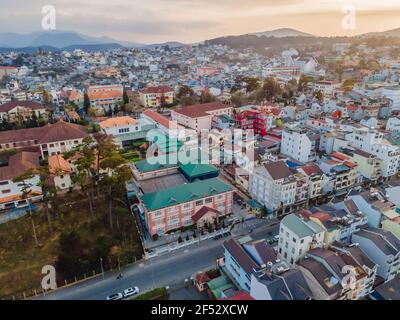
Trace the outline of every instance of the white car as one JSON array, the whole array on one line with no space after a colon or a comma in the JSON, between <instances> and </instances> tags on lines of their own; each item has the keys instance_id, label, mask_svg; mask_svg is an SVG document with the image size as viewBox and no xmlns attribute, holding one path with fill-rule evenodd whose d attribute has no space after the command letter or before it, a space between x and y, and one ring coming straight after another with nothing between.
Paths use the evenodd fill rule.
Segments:
<instances>
[{"instance_id":1,"label":"white car","mask_svg":"<svg viewBox=\"0 0 400 320\"><path fill-rule=\"evenodd\" d=\"M107 298L108 301L113 300L121 300L123 298L123 294L121 293L114 293L116 294L109 295Z\"/></svg>"},{"instance_id":2,"label":"white car","mask_svg":"<svg viewBox=\"0 0 400 320\"><path fill-rule=\"evenodd\" d=\"M139 288L137 287L131 287L126 289L125 288L123 296L126 297L132 296L138 294L139 292Z\"/></svg>"},{"instance_id":3,"label":"white car","mask_svg":"<svg viewBox=\"0 0 400 320\"><path fill-rule=\"evenodd\" d=\"M277 235L273 237L274 241L278 242L279 240L279 235Z\"/></svg>"}]
</instances>

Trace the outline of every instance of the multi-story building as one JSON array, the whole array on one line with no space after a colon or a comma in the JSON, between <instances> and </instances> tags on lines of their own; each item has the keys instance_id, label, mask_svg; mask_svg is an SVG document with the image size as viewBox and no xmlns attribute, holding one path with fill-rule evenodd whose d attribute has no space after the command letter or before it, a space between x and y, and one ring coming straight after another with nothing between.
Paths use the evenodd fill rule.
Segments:
<instances>
[{"instance_id":1,"label":"multi-story building","mask_svg":"<svg viewBox=\"0 0 400 320\"><path fill-rule=\"evenodd\" d=\"M318 164L320 168L325 174L324 183L323 189L325 193L332 193L339 194L344 193L354 187L360 182L359 175L357 171L357 165L348 161L342 162L335 160L325 160Z\"/></svg>"},{"instance_id":2,"label":"multi-story building","mask_svg":"<svg viewBox=\"0 0 400 320\"><path fill-rule=\"evenodd\" d=\"M89 135L84 127L79 125L70 123L61 120L54 124L49 124L43 127L14 130L0 132L0 150L19 149L30 147L36 147L41 154L42 158L46 158L50 155L54 155L64 153L72 150L73 148L81 143L83 139Z\"/></svg>"},{"instance_id":3,"label":"multi-story building","mask_svg":"<svg viewBox=\"0 0 400 320\"><path fill-rule=\"evenodd\" d=\"M252 197L262 204L269 210L273 212L281 209L284 210L292 205L296 202L296 194L297 182L287 165L282 161L275 162L270 162L264 165L254 168L253 172L250 173L249 182L249 192Z\"/></svg>"},{"instance_id":4,"label":"multi-story building","mask_svg":"<svg viewBox=\"0 0 400 320\"><path fill-rule=\"evenodd\" d=\"M99 123L102 132L106 133L105 134L113 136L115 143L121 147L128 146L132 144L136 140L145 139L147 134L150 130L155 128L155 125L150 121L143 118L135 119L131 117L127 116L117 117L110 118Z\"/></svg>"},{"instance_id":5,"label":"multi-story building","mask_svg":"<svg viewBox=\"0 0 400 320\"><path fill-rule=\"evenodd\" d=\"M349 161L353 163L357 164L357 172L362 175L363 179L366 183L374 183L378 181L381 177L382 172L381 167L382 169L382 160L377 157L377 156L359 149L354 149L342 148L341 151L347 156Z\"/></svg>"},{"instance_id":6,"label":"multi-story building","mask_svg":"<svg viewBox=\"0 0 400 320\"><path fill-rule=\"evenodd\" d=\"M334 203L330 210L327 210L332 217L331 221L336 225L340 226L340 232L339 241L349 243L351 238L352 234L359 231L364 228L368 225L368 217L361 211L353 200L349 199L342 202L338 202Z\"/></svg>"},{"instance_id":7,"label":"multi-story building","mask_svg":"<svg viewBox=\"0 0 400 320\"><path fill-rule=\"evenodd\" d=\"M353 234L351 239L352 243L357 243L361 249L374 263L378 265L377 275L384 279L385 282L392 280L398 273L400 266L400 239L393 235L391 232L376 228L369 227Z\"/></svg>"},{"instance_id":8,"label":"multi-story building","mask_svg":"<svg viewBox=\"0 0 400 320\"><path fill-rule=\"evenodd\" d=\"M316 248L309 251L306 256L299 262L298 267L303 274L316 300L356 300L364 298L369 289L366 285L370 283L370 277L360 264L348 254L342 252L329 249Z\"/></svg>"},{"instance_id":9,"label":"multi-story building","mask_svg":"<svg viewBox=\"0 0 400 320\"><path fill-rule=\"evenodd\" d=\"M112 110L123 101L123 86L117 85L108 85L106 86L90 86L87 91L91 106L95 108L102 108L106 112Z\"/></svg>"},{"instance_id":10,"label":"multi-story building","mask_svg":"<svg viewBox=\"0 0 400 320\"><path fill-rule=\"evenodd\" d=\"M136 132L140 131L140 126L137 120L131 117L125 116L121 117L115 117L107 119L99 123L101 129L105 134L115 136L132 132Z\"/></svg>"},{"instance_id":11,"label":"multi-story building","mask_svg":"<svg viewBox=\"0 0 400 320\"><path fill-rule=\"evenodd\" d=\"M294 266L298 260L304 257L310 249L317 247L322 247L324 244L324 229L317 223L311 220L306 220L295 214L291 214L284 217L280 223L280 227L278 249L278 257L288 263L289 265Z\"/></svg>"},{"instance_id":12,"label":"multi-story building","mask_svg":"<svg viewBox=\"0 0 400 320\"><path fill-rule=\"evenodd\" d=\"M308 183L308 179L306 175L300 172L298 172L293 175L296 181L296 187L295 204L299 205L303 204L308 200L309 188Z\"/></svg>"},{"instance_id":13,"label":"multi-story building","mask_svg":"<svg viewBox=\"0 0 400 320\"><path fill-rule=\"evenodd\" d=\"M187 226L193 225L197 223L201 223L204 218L210 219L217 219L231 213L233 205L233 195L234 191L233 187L216 178L181 185L171 188L155 192L145 194L139 198L144 212L147 227L151 235L161 234Z\"/></svg>"},{"instance_id":14,"label":"multi-story building","mask_svg":"<svg viewBox=\"0 0 400 320\"><path fill-rule=\"evenodd\" d=\"M388 87L384 87L382 90L382 96L392 101L392 110L400 110L400 86L398 85L396 86Z\"/></svg>"},{"instance_id":15,"label":"multi-story building","mask_svg":"<svg viewBox=\"0 0 400 320\"><path fill-rule=\"evenodd\" d=\"M368 219L368 225L371 227L377 228L381 226L382 222L388 219L390 220L398 216L395 211L396 206L386 198L386 195L375 189L371 189L371 190L363 192L354 192L350 193L348 199L352 200L362 212Z\"/></svg>"},{"instance_id":16,"label":"multi-story building","mask_svg":"<svg viewBox=\"0 0 400 320\"><path fill-rule=\"evenodd\" d=\"M32 101L11 101L0 106L0 121L6 120L9 122L24 121L30 119L34 116L37 118L43 117L43 116L47 117L48 113L45 107L39 103Z\"/></svg>"},{"instance_id":17,"label":"multi-story building","mask_svg":"<svg viewBox=\"0 0 400 320\"><path fill-rule=\"evenodd\" d=\"M338 89L341 85L341 84L334 81L324 80L317 82L314 85L314 90L316 91L320 91L325 95L332 95L336 89Z\"/></svg>"},{"instance_id":18,"label":"multi-story building","mask_svg":"<svg viewBox=\"0 0 400 320\"><path fill-rule=\"evenodd\" d=\"M307 163L316 160L316 152L318 149L320 135L309 131L310 130L303 128L297 127L295 128L285 128L282 133L281 149L281 153L303 163Z\"/></svg>"},{"instance_id":19,"label":"multi-story building","mask_svg":"<svg viewBox=\"0 0 400 320\"><path fill-rule=\"evenodd\" d=\"M254 134L262 136L266 135L268 131L275 127L275 118L274 114L265 111L253 110L245 110L235 115L235 122L237 127L243 130L254 130Z\"/></svg>"},{"instance_id":20,"label":"multi-story building","mask_svg":"<svg viewBox=\"0 0 400 320\"><path fill-rule=\"evenodd\" d=\"M18 73L18 68L17 68L14 66L0 66L0 79L1 79L5 76L10 75L14 75Z\"/></svg>"},{"instance_id":21,"label":"multi-story building","mask_svg":"<svg viewBox=\"0 0 400 320\"><path fill-rule=\"evenodd\" d=\"M214 116L226 115L230 116L232 113L232 107L223 104L218 102L211 102L213 103L199 104L193 105L177 109L171 111L171 116L172 120L183 126L190 128L197 131L206 130L210 130L212 127L212 121Z\"/></svg>"},{"instance_id":22,"label":"multi-story building","mask_svg":"<svg viewBox=\"0 0 400 320\"><path fill-rule=\"evenodd\" d=\"M308 164L308 165L298 168L298 171L303 173L306 177L308 188L308 198L310 199L314 199L319 197L323 195L324 174L318 166L312 163Z\"/></svg>"},{"instance_id":23,"label":"multi-story building","mask_svg":"<svg viewBox=\"0 0 400 320\"><path fill-rule=\"evenodd\" d=\"M251 275L251 287L250 294L255 300L298 300L302 301L306 300L310 300L314 298L312 293L302 273L297 269L287 267L289 266L283 261L278 261L280 262L271 263L265 268L256 272Z\"/></svg>"},{"instance_id":24,"label":"multi-story building","mask_svg":"<svg viewBox=\"0 0 400 320\"><path fill-rule=\"evenodd\" d=\"M386 130L393 133L400 133L400 118L398 117L393 117L389 118L386 124Z\"/></svg>"},{"instance_id":25,"label":"multi-story building","mask_svg":"<svg viewBox=\"0 0 400 320\"><path fill-rule=\"evenodd\" d=\"M265 267L268 263L275 262L276 256L274 249L267 245L265 241L245 241L245 239L231 239L224 242L224 265L230 276L239 287L243 290L250 292L251 284L251 274Z\"/></svg>"},{"instance_id":26,"label":"multi-story building","mask_svg":"<svg viewBox=\"0 0 400 320\"><path fill-rule=\"evenodd\" d=\"M37 168L40 166L39 161L39 154L36 152L29 152L21 151L10 157L9 160L8 165L0 167L0 209L9 209L28 206L28 204L42 199L42 190L39 184L40 180L39 175L35 174L30 178L26 179L23 181L12 181L16 178L23 174L28 170L32 170Z\"/></svg>"},{"instance_id":27,"label":"multi-story building","mask_svg":"<svg viewBox=\"0 0 400 320\"><path fill-rule=\"evenodd\" d=\"M157 108L162 106L162 104L169 105L173 103L175 94L173 88L166 86L160 86L156 87L148 87L140 91L139 93L142 104L147 108Z\"/></svg>"},{"instance_id":28,"label":"multi-story building","mask_svg":"<svg viewBox=\"0 0 400 320\"><path fill-rule=\"evenodd\" d=\"M397 173L399 165L400 159L400 147L392 145L384 139L384 134L376 130L361 128L363 129L355 129L353 132L346 135L346 139L352 147L357 148L374 155L378 158L382 160L382 174L383 178L387 179L391 177Z\"/></svg>"},{"instance_id":29,"label":"multi-story building","mask_svg":"<svg viewBox=\"0 0 400 320\"><path fill-rule=\"evenodd\" d=\"M329 248L335 252L339 252L345 254L349 256L360 265L366 274L367 274L368 278L359 290L359 297L366 297L374 291L374 287L378 269L378 265L371 260L361 249L358 245L354 244L349 245L337 242Z\"/></svg>"}]
</instances>

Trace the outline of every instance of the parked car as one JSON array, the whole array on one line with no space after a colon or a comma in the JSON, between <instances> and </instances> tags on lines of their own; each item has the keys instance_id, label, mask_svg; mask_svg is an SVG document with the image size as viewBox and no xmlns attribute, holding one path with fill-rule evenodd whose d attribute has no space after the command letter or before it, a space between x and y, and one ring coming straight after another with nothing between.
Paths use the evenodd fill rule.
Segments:
<instances>
[{"instance_id":1,"label":"parked car","mask_svg":"<svg viewBox=\"0 0 400 320\"><path fill-rule=\"evenodd\" d=\"M139 288L135 286L136 287L131 287L124 290L124 294L123 294L125 298L128 297L135 295L139 293Z\"/></svg>"},{"instance_id":2,"label":"parked car","mask_svg":"<svg viewBox=\"0 0 400 320\"><path fill-rule=\"evenodd\" d=\"M123 294L121 293L114 293L116 294L109 295L107 298L108 301L113 300L119 300L123 298Z\"/></svg>"},{"instance_id":3,"label":"parked car","mask_svg":"<svg viewBox=\"0 0 400 320\"><path fill-rule=\"evenodd\" d=\"M273 237L274 241L277 242L279 241L279 235L277 235Z\"/></svg>"}]
</instances>

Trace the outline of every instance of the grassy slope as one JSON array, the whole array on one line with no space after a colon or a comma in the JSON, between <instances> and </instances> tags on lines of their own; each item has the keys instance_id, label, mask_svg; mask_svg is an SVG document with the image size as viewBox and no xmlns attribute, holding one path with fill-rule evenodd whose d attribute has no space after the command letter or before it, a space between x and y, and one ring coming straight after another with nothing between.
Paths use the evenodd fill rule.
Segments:
<instances>
[{"instance_id":1,"label":"grassy slope","mask_svg":"<svg viewBox=\"0 0 400 320\"><path fill-rule=\"evenodd\" d=\"M109 229L106 203L98 203L95 211L96 217L95 222L91 222L87 201L77 200L84 197L75 195L60 199L59 203L67 203L56 208L57 215L52 214L55 231L53 238L50 234L46 216L43 212L35 213L34 218L40 246L36 248L32 230L31 220L29 216L0 225L0 297L8 296L39 289L42 277L41 270L44 265L55 265L60 251L60 245L59 241L61 233L72 229L78 234L81 240L82 251L93 261L98 261L96 248L100 237L108 241L106 247L110 260L105 261L105 266L109 263L115 266L117 258L122 265L132 261L135 257L140 258L142 254L142 248L134 221L128 210L119 208L114 210L114 230ZM86 270L93 270L97 265L93 266L89 264ZM69 282L74 278L70 275L65 276ZM64 282L57 273L57 281ZM77 274L78 278L84 274L82 270L82 274Z\"/></svg>"}]
</instances>

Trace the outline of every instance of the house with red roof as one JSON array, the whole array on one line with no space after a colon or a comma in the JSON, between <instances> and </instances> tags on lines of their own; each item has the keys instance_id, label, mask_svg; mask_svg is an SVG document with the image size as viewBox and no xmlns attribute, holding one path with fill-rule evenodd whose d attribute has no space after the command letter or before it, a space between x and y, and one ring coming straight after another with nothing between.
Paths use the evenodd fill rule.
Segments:
<instances>
[{"instance_id":1,"label":"house with red roof","mask_svg":"<svg viewBox=\"0 0 400 320\"><path fill-rule=\"evenodd\" d=\"M89 135L84 127L80 125L70 123L60 120L59 122L41 127L4 131L0 132L0 151L3 150L15 149L19 150L24 149L37 149L43 158L53 155L64 153L69 151L74 147L82 143L82 140Z\"/></svg>"},{"instance_id":2,"label":"house with red roof","mask_svg":"<svg viewBox=\"0 0 400 320\"><path fill-rule=\"evenodd\" d=\"M162 104L168 105L173 103L175 95L174 89L168 86L152 86L144 89L139 92L140 99L143 105L147 108L157 108L162 106Z\"/></svg>"},{"instance_id":3,"label":"house with red roof","mask_svg":"<svg viewBox=\"0 0 400 320\"><path fill-rule=\"evenodd\" d=\"M0 167L0 210L9 209L28 206L28 201L33 202L42 200L42 190L40 186L38 186L40 179L37 174L33 174L33 176L22 181L17 182L12 180L24 174L28 170L35 170L40 166L39 159L40 155L36 152L31 152L21 151L10 157L6 166ZM27 190L23 190L25 186L30 186Z\"/></svg>"},{"instance_id":4,"label":"house with red roof","mask_svg":"<svg viewBox=\"0 0 400 320\"><path fill-rule=\"evenodd\" d=\"M57 188L63 190L67 190L72 187L72 182L71 177L72 169L70 163L64 159L62 155L54 155L48 157L48 162L50 174L50 183Z\"/></svg>"},{"instance_id":5,"label":"house with red roof","mask_svg":"<svg viewBox=\"0 0 400 320\"><path fill-rule=\"evenodd\" d=\"M18 70L16 67L12 66L0 66L0 79L1 79L5 76L13 74L15 74L19 71Z\"/></svg>"},{"instance_id":6,"label":"house with red roof","mask_svg":"<svg viewBox=\"0 0 400 320\"><path fill-rule=\"evenodd\" d=\"M9 122L14 122L18 120L28 120L32 117L34 113L37 118L45 116L47 117L48 113L44 105L33 101L11 101L4 104L0 105L0 121L3 121L5 119Z\"/></svg>"},{"instance_id":7,"label":"house with red roof","mask_svg":"<svg viewBox=\"0 0 400 320\"><path fill-rule=\"evenodd\" d=\"M206 130L210 130L212 127L212 123L213 117L218 116L225 115L232 116L232 107L223 104L219 102L211 102L213 103L198 104L192 105L174 110L171 111L171 118L179 124L186 127L193 129L197 131Z\"/></svg>"}]
</instances>

